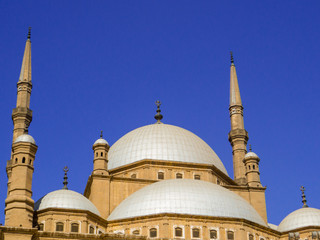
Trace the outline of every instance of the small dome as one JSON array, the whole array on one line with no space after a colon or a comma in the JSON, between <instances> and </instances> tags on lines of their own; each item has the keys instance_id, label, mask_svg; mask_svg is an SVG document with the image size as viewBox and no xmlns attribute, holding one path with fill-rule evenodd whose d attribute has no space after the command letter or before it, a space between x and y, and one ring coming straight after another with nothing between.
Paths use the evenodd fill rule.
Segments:
<instances>
[{"instance_id":1,"label":"small dome","mask_svg":"<svg viewBox=\"0 0 320 240\"><path fill-rule=\"evenodd\" d=\"M210 164L215 166L224 173L228 175L226 170L223 164L219 158L209 145L200 138L191 132L182 128L175 126L161 123L159 124L153 124L141 127L134 130L121 137L110 149L108 155L108 168L112 169L136 162L144 159L161 160L190 163Z\"/></svg>"},{"instance_id":2,"label":"small dome","mask_svg":"<svg viewBox=\"0 0 320 240\"><path fill-rule=\"evenodd\" d=\"M105 139L101 138L100 138L96 140L93 145L98 144L105 144L109 145L107 141Z\"/></svg>"},{"instance_id":3,"label":"small dome","mask_svg":"<svg viewBox=\"0 0 320 240\"><path fill-rule=\"evenodd\" d=\"M274 224L270 223L268 223L269 228L274 229L272 230L277 230L278 226Z\"/></svg>"},{"instance_id":4,"label":"small dome","mask_svg":"<svg viewBox=\"0 0 320 240\"><path fill-rule=\"evenodd\" d=\"M56 208L73 209L86 210L100 216L99 212L92 202L85 197L81 194L74 191L65 189L60 189L62 190L57 190L49 193L40 199L35 203L35 210L41 210L49 208Z\"/></svg>"},{"instance_id":5,"label":"small dome","mask_svg":"<svg viewBox=\"0 0 320 240\"><path fill-rule=\"evenodd\" d=\"M258 155L256 153L252 152L249 152L245 155L244 159L248 159L257 158L259 159Z\"/></svg>"},{"instance_id":6,"label":"small dome","mask_svg":"<svg viewBox=\"0 0 320 240\"><path fill-rule=\"evenodd\" d=\"M14 143L23 142L27 142L31 143L36 144L35 140L34 139L31 135L27 134L23 134L19 136L18 136L14 142Z\"/></svg>"},{"instance_id":7,"label":"small dome","mask_svg":"<svg viewBox=\"0 0 320 240\"><path fill-rule=\"evenodd\" d=\"M132 194L117 206L108 218L108 220L114 220L131 218L156 214L168 213L218 217L236 218L245 219L266 226L266 225L261 217L256 211L246 200L234 193L216 184L200 180L182 179L172 179L155 183L145 187Z\"/></svg>"},{"instance_id":8,"label":"small dome","mask_svg":"<svg viewBox=\"0 0 320 240\"><path fill-rule=\"evenodd\" d=\"M277 229L278 231L283 232L290 231L298 228L310 226L320 226L320 210L318 209L308 207L304 207L304 208L299 209L291 213L282 220Z\"/></svg>"}]
</instances>

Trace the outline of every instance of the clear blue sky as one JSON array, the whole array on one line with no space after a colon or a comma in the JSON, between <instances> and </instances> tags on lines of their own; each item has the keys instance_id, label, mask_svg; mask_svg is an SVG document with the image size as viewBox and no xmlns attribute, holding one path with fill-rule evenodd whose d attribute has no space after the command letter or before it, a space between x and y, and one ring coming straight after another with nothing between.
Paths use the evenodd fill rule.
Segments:
<instances>
[{"instance_id":1,"label":"clear blue sky","mask_svg":"<svg viewBox=\"0 0 320 240\"><path fill-rule=\"evenodd\" d=\"M1 42L0 47L1 96L0 107L0 195L1 209L4 209L7 179L5 169L6 162L10 157L12 130L11 112L16 103L16 82L18 81L28 26L32 26L32 67L33 87L31 105L34 114L29 133L34 137L39 147L36 158L33 184L34 200L38 199L47 193L62 187L64 165L69 165L69 188L82 193L92 169L92 145L103 129L106 140L111 144L129 131L141 126L152 123L156 108L154 102L158 99L162 101L163 122L183 127L197 134L215 150L232 177L232 150L227 138L230 126L228 109L230 50L234 53L241 93L244 106L245 124L253 149L261 158L260 168L262 184L267 186L266 196L269 222L277 224L290 212L302 206L299 186L305 186L309 206L320 208L319 174L320 156L319 137L320 133L319 118L320 69L318 65L320 57L320 30L319 1L272 0L268 1L146 1L23 1L0 1ZM4 213L0 214L0 222L4 223Z\"/></svg>"}]
</instances>

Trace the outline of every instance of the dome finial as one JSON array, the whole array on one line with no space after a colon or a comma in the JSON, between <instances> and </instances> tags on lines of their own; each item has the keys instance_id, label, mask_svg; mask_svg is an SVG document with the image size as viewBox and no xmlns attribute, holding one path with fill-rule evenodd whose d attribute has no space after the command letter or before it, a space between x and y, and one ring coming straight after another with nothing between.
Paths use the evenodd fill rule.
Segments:
<instances>
[{"instance_id":1,"label":"dome finial","mask_svg":"<svg viewBox=\"0 0 320 240\"><path fill-rule=\"evenodd\" d=\"M252 152L252 147L250 143L249 146L249 151Z\"/></svg>"},{"instance_id":2,"label":"dome finial","mask_svg":"<svg viewBox=\"0 0 320 240\"><path fill-rule=\"evenodd\" d=\"M230 51L231 63L233 66L234 62L233 53L234 52Z\"/></svg>"},{"instance_id":3,"label":"dome finial","mask_svg":"<svg viewBox=\"0 0 320 240\"><path fill-rule=\"evenodd\" d=\"M28 30L28 34L27 38L30 39L31 39L31 27L29 27Z\"/></svg>"},{"instance_id":4,"label":"dome finial","mask_svg":"<svg viewBox=\"0 0 320 240\"><path fill-rule=\"evenodd\" d=\"M157 106L157 113L154 117L157 121L157 123L161 123L161 118L162 120L163 116L160 112L161 112L160 108L161 102L158 100L155 102Z\"/></svg>"},{"instance_id":5,"label":"dome finial","mask_svg":"<svg viewBox=\"0 0 320 240\"><path fill-rule=\"evenodd\" d=\"M302 200L303 206L301 207L307 207L309 206L305 203L307 202L306 197L304 193L305 189L305 187L301 186L300 189L302 193Z\"/></svg>"},{"instance_id":6,"label":"dome finial","mask_svg":"<svg viewBox=\"0 0 320 240\"><path fill-rule=\"evenodd\" d=\"M63 169L64 173L64 179L63 183L64 185L63 189L69 190L68 189L67 185L68 183L67 178L68 180L67 173L69 170L69 169L66 165Z\"/></svg>"},{"instance_id":7,"label":"dome finial","mask_svg":"<svg viewBox=\"0 0 320 240\"><path fill-rule=\"evenodd\" d=\"M103 131L101 130L100 137L102 140L103 136Z\"/></svg>"}]
</instances>

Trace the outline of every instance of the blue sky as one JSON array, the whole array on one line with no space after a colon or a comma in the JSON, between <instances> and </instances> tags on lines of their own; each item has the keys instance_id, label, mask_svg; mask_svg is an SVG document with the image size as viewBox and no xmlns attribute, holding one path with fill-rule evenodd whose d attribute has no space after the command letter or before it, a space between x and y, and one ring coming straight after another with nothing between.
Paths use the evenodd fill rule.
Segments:
<instances>
[{"instance_id":1,"label":"blue sky","mask_svg":"<svg viewBox=\"0 0 320 240\"><path fill-rule=\"evenodd\" d=\"M245 123L253 149L261 158L260 166L262 185L267 186L266 197L269 222L277 224L290 212L302 206L299 187L304 184L309 206L320 208L319 173L320 160L319 135L319 95L320 87L319 48L320 31L319 1L217 1L59 1L12 1L0 1L1 42L0 47L1 96L0 107L1 114L0 123L0 201L3 210L6 193L6 162L10 157L12 130L11 112L16 100L16 85L19 75L28 27L32 25L32 67L33 89L31 99L31 108L34 114L29 133L34 137L39 147L35 162L33 189L35 201L50 191L62 188L64 166L69 165L69 188L82 193L92 169L92 145L102 129L107 140L111 145L127 132L144 125L154 123L155 100L162 100L163 122L185 128L195 133L210 145L224 163L230 176L232 176L232 150L227 138L230 126L228 109L230 50L234 53L242 99L244 105ZM3 212L0 216L0 223L4 222Z\"/></svg>"}]
</instances>

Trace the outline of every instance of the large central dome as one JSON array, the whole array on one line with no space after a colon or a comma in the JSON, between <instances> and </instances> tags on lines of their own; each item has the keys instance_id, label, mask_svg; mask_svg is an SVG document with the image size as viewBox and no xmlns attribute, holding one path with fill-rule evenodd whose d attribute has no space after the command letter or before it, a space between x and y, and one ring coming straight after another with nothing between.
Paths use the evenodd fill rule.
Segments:
<instances>
[{"instance_id":1,"label":"large central dome","mask_svg":"<svg viewBox=\"0 0 320 240\"><path fill-rule=\"evenodd\" d=\"M162 160L191 163L209 164L213 165L227 175L227 171L219 158L213 150L200 138L191 132L182 128L175 126L161 123L159 124L153 124L138 128L128 133L118 140L110 149L108 155L109 162L108 163L108 168L112 169L136 162L143 159Z\"/></svg>"}]
</instances>

